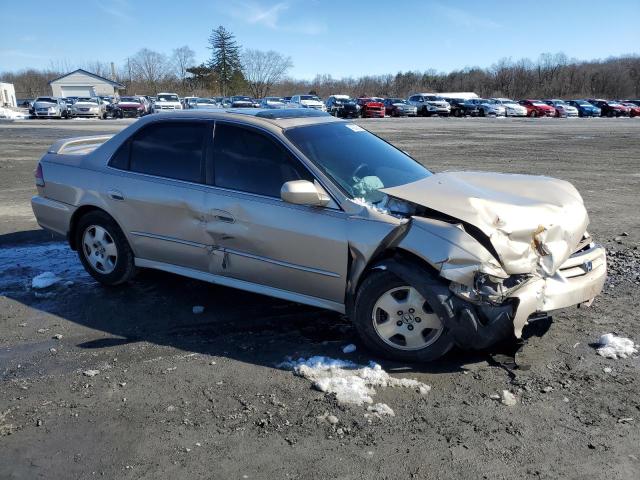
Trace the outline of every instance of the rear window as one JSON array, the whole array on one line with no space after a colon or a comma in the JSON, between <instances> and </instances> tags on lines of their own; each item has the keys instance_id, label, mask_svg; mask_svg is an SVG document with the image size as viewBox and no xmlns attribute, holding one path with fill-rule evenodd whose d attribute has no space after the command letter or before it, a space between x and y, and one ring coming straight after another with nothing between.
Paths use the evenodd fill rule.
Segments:
<instances>
[{"instance_id":1,"label":"rear window","mask_svg":"<svg viewBox=\"0 0 640 480\"><path fill-rule=\"evenodd\" d=\"M136 172L157 176L199 183L203 183L205 132L209 127L205 123L193 122L183 122L167 123L163 122L145 128L139 132L130 140L129 155L129 170ZM119 152L113 157L111 165L117 168L121 168L125 161L120 157L127 154Z\"/></svg>"}]
</instances>

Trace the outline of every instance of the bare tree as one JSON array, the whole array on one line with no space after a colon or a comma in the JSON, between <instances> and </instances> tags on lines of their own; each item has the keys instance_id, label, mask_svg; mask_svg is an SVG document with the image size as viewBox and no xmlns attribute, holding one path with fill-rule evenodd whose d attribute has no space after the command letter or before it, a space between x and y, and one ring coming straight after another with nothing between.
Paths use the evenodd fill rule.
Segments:
<instances>
[{"instance_id":1,"label":"bare tree","mask_svg":"<svg viewBox=\"0 0 640 480\"><path fill-rule=\"evenodd\" d=\"M290 57L286 57L275 51L263 51L251 49L246 49L243 53L241 59L243 73L249 88L253 96L257 98L261 98L267 95L273 86L284 78L287 72L293 65Z\"/></svg>"},{"instance_id":2,"label":"bare tree","mask_svg":"<svg viewBox=\"0 0 640 480\"><path fill-rule=\"evenodd\" d=\"M177 77L183 84L188 74L188 69L195 66L195 52L189 47L187 45L174 49L171 59L171 62L174 68Z\"/></svg>"},{"instance_id":3,"label":"bare tree","mask_svg":"<svg viewBox=\"0 0 640 480\"><path fill-rule=\"evenodd\" d=\"M157 92L157 85L164 80L167 75L169 69L167 59L164 54L144 48L139 51L130 59L133 75L137 77L145 83L147 88Z\"/></svg>"}]
</instances>

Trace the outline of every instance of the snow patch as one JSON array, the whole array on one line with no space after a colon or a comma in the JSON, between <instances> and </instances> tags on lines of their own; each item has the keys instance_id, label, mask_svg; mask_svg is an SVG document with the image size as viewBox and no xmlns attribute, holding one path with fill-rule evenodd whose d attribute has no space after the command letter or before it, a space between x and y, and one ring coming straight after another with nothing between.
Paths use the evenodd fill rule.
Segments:
<instances>
[{"instance_id":1,"label":"snow patch","mask_svg":"<svg viewBox=\"0 0 640 480\"><path fill-rule=\"evenodd\" d=\"M368 411L378 415L379 416L395 416L395 413L391 407L384 403L378 403L374 405L367 407Z\"/></svg>"},{"instance_id":2,"label":"snow patch","mask_svg":"<svg viewBox=\"0 0 640 480\"><path fill-rule=\"evenodd\" d=\"M351 353L355 352L357 347L353 344L349 344L345 346L344 346L342 350L345 354Z\"/></svg>"},{"instance_id":3,"label":"snow patch","mask_svg":"<svg viewBox=\"0 0 640 480\"><path fill-rule=\"evenodd\" d=\"M29 119L29 114L22 111L18 111L6 108L0 107L0 119L13 119L11 120L19 119Z\"/></svg>"},{"instance_id":4,"label":"snow patch","mask_svg":"<svg viewBox=\"0 0 640 480\"><path fill-rule=\"evenodd\" d=\"M57 276L52 272L45 272L33 278L31 284L32 288L37 289L44 289L49 287L59 282L61 278Z\"/></svg>"},{"instance_id":5,"label":"snow patch","mask_svg":"<svg viewBox=\"0 0 640 480\"><path fill-rule=\"evenodd\" d=\"M32 281L43 272L52 272L55 276L66 279L74 279L64 283L65 287L78 283L94 283L93 279L86 273L75 252L64 242L19 246L0 247L0 295L5 294L10 291L22 290L26 287L33 288Z\"/></svg>"},{"instance_id":6,"label":"snow patch","mask_svg":"<svg viewBox=\"0 0 640 480\"><path fill-rule=\"evenodd\" d=\"M596 351L600 355L606 358L615 359L621 358L623 359L638 353L638 348L631 339L623 337L618 337L611 333L609 333L601 336L598 342L599 346Z\"/></svg>"},{"instance_id":7,"label":"snow patch","mask_svg":"<svg viewBox=\"0 0 640 480\"><path fill-rule=\"evenodd\" d=\"M373 404L373 397L376 393L375 388L411 388L422 394L426 394L431 387L414 379L398 379L391 377L378 363L370 362L368 366L360 365L347 360L336 359L324 356L314 356L307 359L289 360L279 365L281 367L292 369L294 373L311 381L314 388L322 392L335 394L338 402L344 404L358 405Z\"/></svg>"}]
</instances>

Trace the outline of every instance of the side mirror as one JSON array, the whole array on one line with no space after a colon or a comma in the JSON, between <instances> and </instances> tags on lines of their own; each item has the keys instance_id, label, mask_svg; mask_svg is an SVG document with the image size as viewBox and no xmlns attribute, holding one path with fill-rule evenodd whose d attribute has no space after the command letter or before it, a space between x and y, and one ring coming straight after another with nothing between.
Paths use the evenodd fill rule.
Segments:
<instances>
[{"instance_id":1,"label":"side mirror","mask_svg":"<svg viewBox=\"0 0 640 480\"><path fill-rule=\"evenodd\" d=\"M281 199L286 202L294 204L312 206L326 206L330 201L330 197L316 188L315 184L306 180L296 180L285 182L281 189Z\"/></svg>"}]
</instances>

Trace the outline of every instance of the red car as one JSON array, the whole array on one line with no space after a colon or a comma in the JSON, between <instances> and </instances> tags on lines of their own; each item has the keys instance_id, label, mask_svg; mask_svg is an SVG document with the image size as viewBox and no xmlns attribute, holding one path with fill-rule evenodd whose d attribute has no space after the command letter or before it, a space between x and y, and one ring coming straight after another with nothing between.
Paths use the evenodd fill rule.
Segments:
<instances>
[{"instance_id":1,"label":"red car","mask_svg":"<svg viewBox=\"0 0 640 480\"><path fill-rule=\"evenodd\" d=\"M522 100L518 103L524 106L527 110L527 116L532 117L545 117L543 116L555 117L557 113L555 108L539 100L526 99L528 100Z\"/></svg>"},{"instance_id":2,"label":"red car","mask_svg":"<svg viewBox=\"0 0 640 480\"><path fill-rule=\"evenodd\" d=\"M629 116L631 117L635 117L640 116L640 106L635 104L635 103L623 101L624 102L620 102L621 104L629 109Z\"/></svg>"},{"instance_id":3,"label":"red car","mask_svg":"<svg viewBox=\"0 0 640 480\"><path fill-rule=\"evenodd\" d=\"M360 116L363 118L385 118L385 107L383 102L377 99L368 97L357 98L357 103L360 107Z\"/></svg>"}]
</instances>

